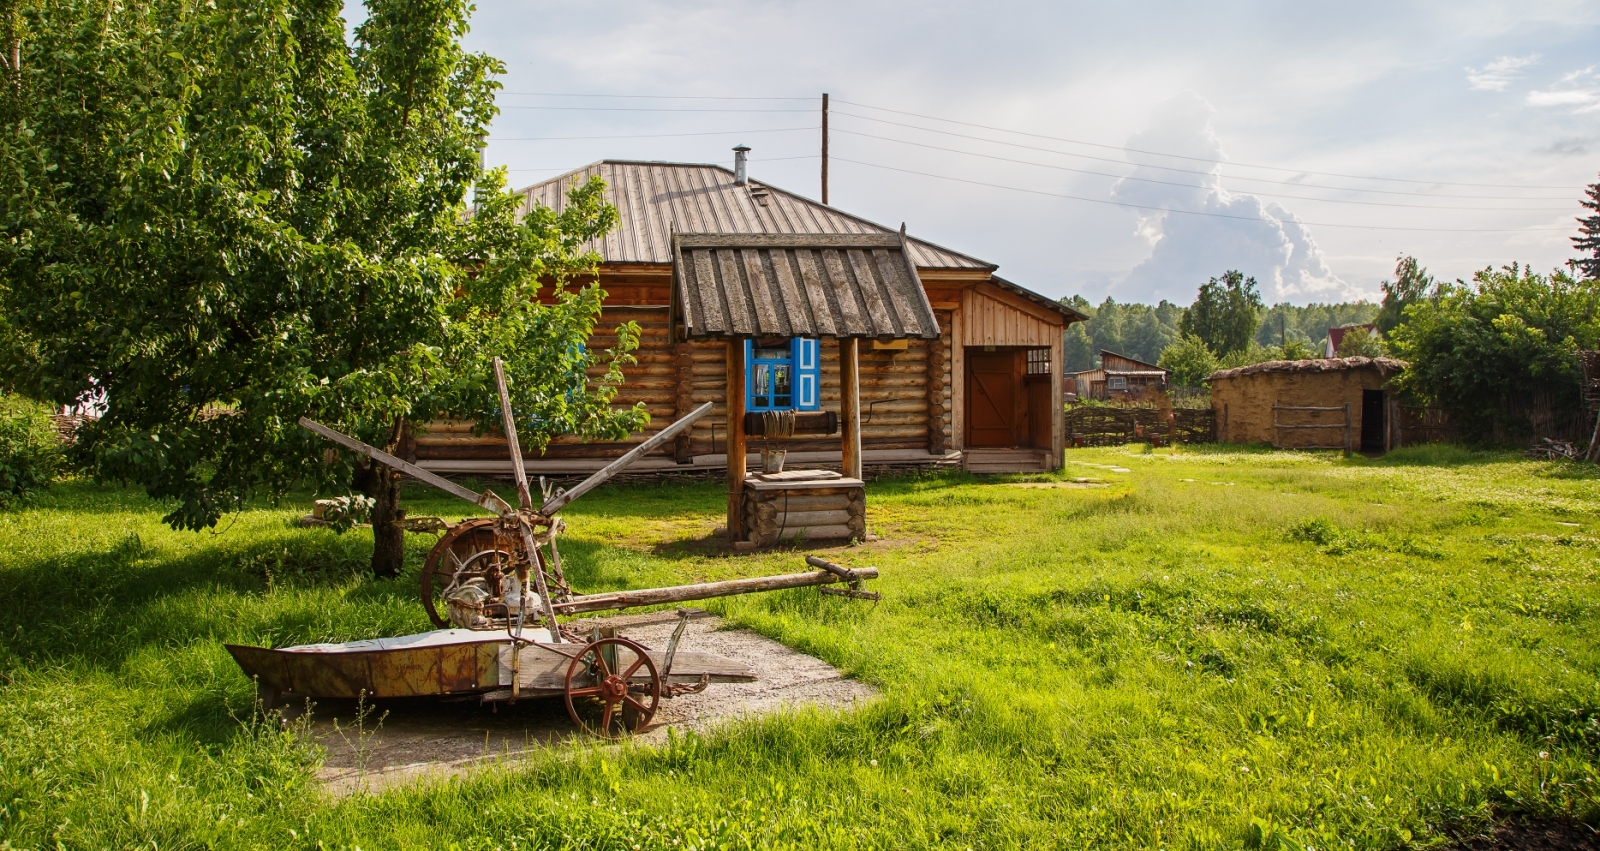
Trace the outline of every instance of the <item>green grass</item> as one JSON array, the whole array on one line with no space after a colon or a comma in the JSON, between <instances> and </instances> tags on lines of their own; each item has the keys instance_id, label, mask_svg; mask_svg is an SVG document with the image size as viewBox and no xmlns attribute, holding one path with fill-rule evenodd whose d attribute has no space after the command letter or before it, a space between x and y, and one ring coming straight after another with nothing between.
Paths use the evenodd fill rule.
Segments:
<instances>
[{"instance_id":1,"label":"green grass","mask_svg":"<svg viewBox=\"0 0 1600 851\"><path fill-rule=\"evenodd\" d=\"M635 848L734 847L1394 848L1446 844L1449 831L1515 813L1600 821L1600 474L1580 468L1447 448L1404 450L1380 460L1220 447L1155 453L1142 448L1072 451L1061 475L1014 478L1039 482L1091 475L1113 483L1100 489L1022 488L958 475L877 482L869 488L869 519L882 542L839 553L840 562L881 567L879 606L799 591L729 600L714 607L734 621L821 657L882 690L882 696L853 713L806 712L745 722L712 736L676 737L667 747L565 747L461 779L333 801L312 780L317 754L299 734L253 719L251 686L221 647L224 640L277 645L423 630L414 576L429 539L412 538L412 568L398 582L365 579L368 539L291 525L306 503L248 510L220 534L173 533L159 524L162 508L133 493L70 482L0 523L0 842L19 848ZM730 558L699 543L721 519L718 484L603 488L570 508L563 553L575 586L588 591L793 571L803 549ZM409 510L458 518L468 506L418 490Z\"/></svg>"}]
</instances>

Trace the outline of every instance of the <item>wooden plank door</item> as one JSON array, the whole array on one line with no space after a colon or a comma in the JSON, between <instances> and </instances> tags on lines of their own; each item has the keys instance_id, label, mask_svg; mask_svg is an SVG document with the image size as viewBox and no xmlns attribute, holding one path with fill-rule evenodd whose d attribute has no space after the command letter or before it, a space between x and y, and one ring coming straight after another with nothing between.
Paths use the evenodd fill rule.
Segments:
<instances>
[{"instance_id":1,"label":"wooden plank door","mask_svg":"<svg viewBox=\"0 0 1600 851\"><path fill-rule=\"evenodd\" d=\"M973 448L1014 447L1016 442L1019 403L1026 403L1019 391L1018 359L1012 351L994 352L968 351L967 356L966 400L967 404L967 445Z\"/></svg>"}]
</instances>

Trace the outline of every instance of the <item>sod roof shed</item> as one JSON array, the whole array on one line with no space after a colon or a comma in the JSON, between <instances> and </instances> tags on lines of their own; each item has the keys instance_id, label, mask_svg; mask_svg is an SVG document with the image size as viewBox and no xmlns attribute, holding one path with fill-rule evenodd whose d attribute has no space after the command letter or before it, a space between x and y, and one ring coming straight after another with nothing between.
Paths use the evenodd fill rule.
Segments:
<instances>
[{"instance_id":1,"label":"sod roof shed","mask_svg":"<svg viewBox=\"0 0 1600 851\"><path fill-rule=\"evenodd\" d=\"M1352 357L1268 362L1214 372L1206 380L1211 388L1218 441L1240 443L1267 443L1280 448L1339 448L1381 451L1392 445L1397 412L1388 382L1406 367L1405 362L1389 358Z\"/></svg>"}]
</instances>

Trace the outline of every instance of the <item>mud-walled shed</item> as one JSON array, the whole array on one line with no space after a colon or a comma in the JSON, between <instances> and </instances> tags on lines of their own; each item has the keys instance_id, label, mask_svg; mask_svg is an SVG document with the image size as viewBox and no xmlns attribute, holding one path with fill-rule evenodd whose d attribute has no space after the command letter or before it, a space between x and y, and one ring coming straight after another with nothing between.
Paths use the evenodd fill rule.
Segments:
<instances>
[{"instance_id":1,"label":"mud-walled shed","mask_svg":"<svg viewBox=\"0 0 1600 851\"><path fill-rule=\"evenodd\" d=\"M1388 382L1406 367L1404 362L1388 358L1355 357L1268 362L1215 372L1205 380L1210 384L1218 441L1238 443L1267 443L1279 448L1332 448L1353 451L1386 451L1398 444L1398 402Z\"/></svg>"}]
</instances>

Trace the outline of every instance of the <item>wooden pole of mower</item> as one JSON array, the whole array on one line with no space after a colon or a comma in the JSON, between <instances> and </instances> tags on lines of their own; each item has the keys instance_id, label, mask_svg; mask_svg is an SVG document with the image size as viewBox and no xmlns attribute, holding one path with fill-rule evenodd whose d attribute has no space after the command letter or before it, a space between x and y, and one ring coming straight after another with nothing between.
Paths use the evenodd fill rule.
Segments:
<instances>
[{"instance_id":1,"label":"wooden pole of mower","mask_svg":"<svg viewBox=\"0 0 1600 851\"><path fill-rule=\"evenodd\" d=\"M555 609L562 614L570 614L684 602L719 597L803 587L855 582L879 577L877 568L865 567L847 571L854 579L826 570L768 577L762 577L653 589L646 589L576 596L555 605Z\"/></svg>"},{"instance_id":2,"label":"wooden pole of mower","mask_svg":"<svg viewBox=\"0 0 1600 851\"><path fill-rule=\"evenodd\" d=\"M744 356L745 342L741 338L726 342L726 380L727 444L726 448L727 470L727 533L730 541L742 541L746 537L743 521L742 495L745 481L747 445L743 422L745 410L746 368Z\"/></svg>"},{"instance_id":3,"label":"wooden pole of mower","mask_svg":"<svg viewBox=\"0 0 1600 851\"><path fill-rule=\"evenodd\" d=\"M533 508L523 460L518 440L502 360L497 355L492 361L501 404L501 411L521 507L516 519L526 553L535 588L544 610L544 619L551 635L551 643L562 643L559 627L550 597L539 552L527 514ZM527 583L523 581L521 594L527 594ZM525 596L519 604L520 608L526 609Z\"/></svg>"}]
</instances>

